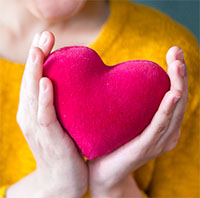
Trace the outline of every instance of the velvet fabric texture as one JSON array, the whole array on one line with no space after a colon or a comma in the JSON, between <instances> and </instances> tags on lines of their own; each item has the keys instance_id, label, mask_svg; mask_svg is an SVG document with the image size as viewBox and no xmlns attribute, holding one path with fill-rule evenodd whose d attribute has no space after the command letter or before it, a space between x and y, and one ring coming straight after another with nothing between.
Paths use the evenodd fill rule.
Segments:
<instances>
[{"instance_id":1,"label":"velvet fabric texture","mask_svg":"<svg viewBox=\"0 0 200 198\"><path fill-rule=\"evenodd\" d=\"M170 81L168 76L164 70L154 62L143 60L136 60L124 62L113 66L106 66L95 51L87 47L75 46L63 48L54 52L49 56L44 65L44 75L52 80L54 88L54 99L58 118L64 128L72 137L80 149L83 155L89 159L94 159L110 152L131 140L139 134L150 122L153 116L157 110L163 97L170 87Z\"/></svg>"},{"instance_id":2,"label":"velvet fabric texture","mask_svg":"<svg viewBox=\"0 0 200 198\"><path fill-rule=\"evenodd\" d=\"M199 150L200 146L199 137L200 103L200 94L199 83L200 77L199 70L199 47L198 42L194 35L183 26L177 23L164 14L152 8L131 2L123 1L109 0L111 15L104 25L98 37L93 43L87 45L96 51L107 65L112 65L129 60L135 60L142 59L155 61L167 72L166 54L169 48L173 46L178 46L183 49L185 62L187 66L188 74L188 101L183 121L181 125L181 135L177 147L148 162L131 173L143 195L143 198L162 197L173 198L182 197L195 198L200 197L200 184L199 180L200 170ZM25 63L17 63L7 59L0 57L0 197L5 198L5 192L7 188L35 170L37 165L33 155L16 120L16 116L18 108L20 88L23 73L25 67ZM91 198L89 191L83 198Z\"/></svg>"}]
</instances>

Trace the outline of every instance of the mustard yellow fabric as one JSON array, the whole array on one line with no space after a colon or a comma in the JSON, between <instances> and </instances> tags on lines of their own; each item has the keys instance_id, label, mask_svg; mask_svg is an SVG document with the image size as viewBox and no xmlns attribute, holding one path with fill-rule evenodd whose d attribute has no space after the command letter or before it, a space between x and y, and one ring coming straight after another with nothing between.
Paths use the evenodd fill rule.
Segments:
<instances>
[{"instance_id":1,"label":"mustard yellow fabric","mask_svg":"<svg viewBox=\"0 0 200 198\"><path fill-rule=\"evenodd\" d=\"M156 62L167 71L167 66L165 58L167 52L169 48L176 45L182 47L185 57L185 61L188 69L189 83L189 95L188 102L184 119L181 129L182 133L178 144L176 148L169 152L165 153L141 167L133 173L133 175L144 195L151 197L166 197L171 198L180 197L195 198L199 197L200 182L199 177L200 173L199 169L200 165L199 138L199 105L200 101L199 88L199 48L196 38L183 26L175 22L169 17L160 12L148 7L126 1L119 1L111 0L110 5L111 15L103 27L96 41L89 46L98 52L106 64L111 65L132 59L146 59ZM30 150L16 121L16 117L21 79L24 69L24 64L14 63L1 57L0 62L0 198L4 197L6 185L10 185L16 182L31 172L36 168L36 163Z\"/></svg>"}]
</instances>

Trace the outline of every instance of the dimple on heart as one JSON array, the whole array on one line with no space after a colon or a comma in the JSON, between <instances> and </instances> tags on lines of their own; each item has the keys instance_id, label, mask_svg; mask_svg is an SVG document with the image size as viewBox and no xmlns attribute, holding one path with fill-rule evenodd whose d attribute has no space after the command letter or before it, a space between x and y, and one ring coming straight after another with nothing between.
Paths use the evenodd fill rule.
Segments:
<instances>
[{"instance_id":1,"label":"dimple on heart","mask_svg":"<svg viewBox=\"0 0 200 198\"><path fill-rule=\"evenodd\" d=\"M114 66L109 66L105 65L97 53L93 50L87 47L79 46L65 47L50 54L44 64L44 68L43 75L52 80L54 88L54 102L58 119L63 127L74 140L84 156L89 159L94 159L109 153L131 140L143 131L149 124L157 110L165 94L170 88L170 81L168 76L164 70L154 62L143 60L133 60L121 63Z\"/></svg>"}]
</instances>

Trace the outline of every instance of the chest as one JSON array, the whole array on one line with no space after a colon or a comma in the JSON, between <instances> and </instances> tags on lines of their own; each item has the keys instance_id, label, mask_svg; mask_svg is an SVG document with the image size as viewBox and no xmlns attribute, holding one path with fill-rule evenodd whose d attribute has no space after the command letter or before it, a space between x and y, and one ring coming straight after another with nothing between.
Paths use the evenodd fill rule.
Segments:
<instances>
[{"instance_id":1,"label":"chest","mask_svg":"<svg viewBox=\"0 0 200 198\"><path fill-rule=\"evenodd\" d=\"M1 81L0 86L0 140L0 179L0 185L2 185L16 182L26 175L33 171L36 167L36 164L34 158L28 145L16 121L16 116L18 107L20 86L23 73L24 69L23 65L12 64L9 62L4 62L4 64L0 61L0 77ZM152 161L134 173L135 178L140 185L142 189L147 188L150 180L151 173L153 170L154 162Z\"/></svg>"}]
</instances>

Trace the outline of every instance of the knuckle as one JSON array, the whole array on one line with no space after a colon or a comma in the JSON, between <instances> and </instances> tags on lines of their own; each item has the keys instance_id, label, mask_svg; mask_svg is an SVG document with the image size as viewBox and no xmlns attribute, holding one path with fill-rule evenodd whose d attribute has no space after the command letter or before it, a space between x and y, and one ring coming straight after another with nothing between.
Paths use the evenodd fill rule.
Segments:
<instances>
[{"instance_id":1,"label":"knuckle","mask_svg":"<svg viewBox=\"0 0 200 198\"><path fill-rule=\"evenodd\" d=\"M166 125L164 124L160 124L157 129L157 134L163 135L166 129Z\"/></svg>"},{"instance_id":2,"label":"knuckle","mask_svg":"<svg viewBox=\"0 0 200 198\"><path fill-rule=\"evenodd\" d=\"M182 90L173 90L173 93L174 97L178 96L182 97L184 93L184 91Z\"/></svg>"},{"instance_id":3,"label":"knuckle","mask_svg":"<svg viewBox=\"0 0 200 198\"><path fill-rule=\"evenodd\" d=\"M43 116L38 116L38 124L43 127L48 127L48 123L44 121L46 120L43 119Z\"/></svg>"},{"instance_id":4,"label":"knuckle","mask_svg":"<svg viewBox=\"0 0 200 198\"><path fill-rule=\"evenodd\" d=\"M172 69L174 70L178 69L176 68L181 65L182 64L183 64L181 60L174 60L172 64Z\"/></svg>"},{"instance_id":5,"label":"knuckle","mask_svg":"<svg viewBox=\"0 0 200 198\"><path fill-rule=\"evenodd\" d=\"M164 116L168 116L169 114L169 110L165 108L166 109L163 109L162 113Z\"/></svg>"},{"instance_id":6,"label":"knuckle","mask_svg":"<svg viewBox=\"0 0 200 198\"><path fill-rule=\"evenodd\" d=\"M166 121L169 121L171 117L172 113L169 109L164 109L162 113L166 118Z\"/></svg>"}]
</instances>

